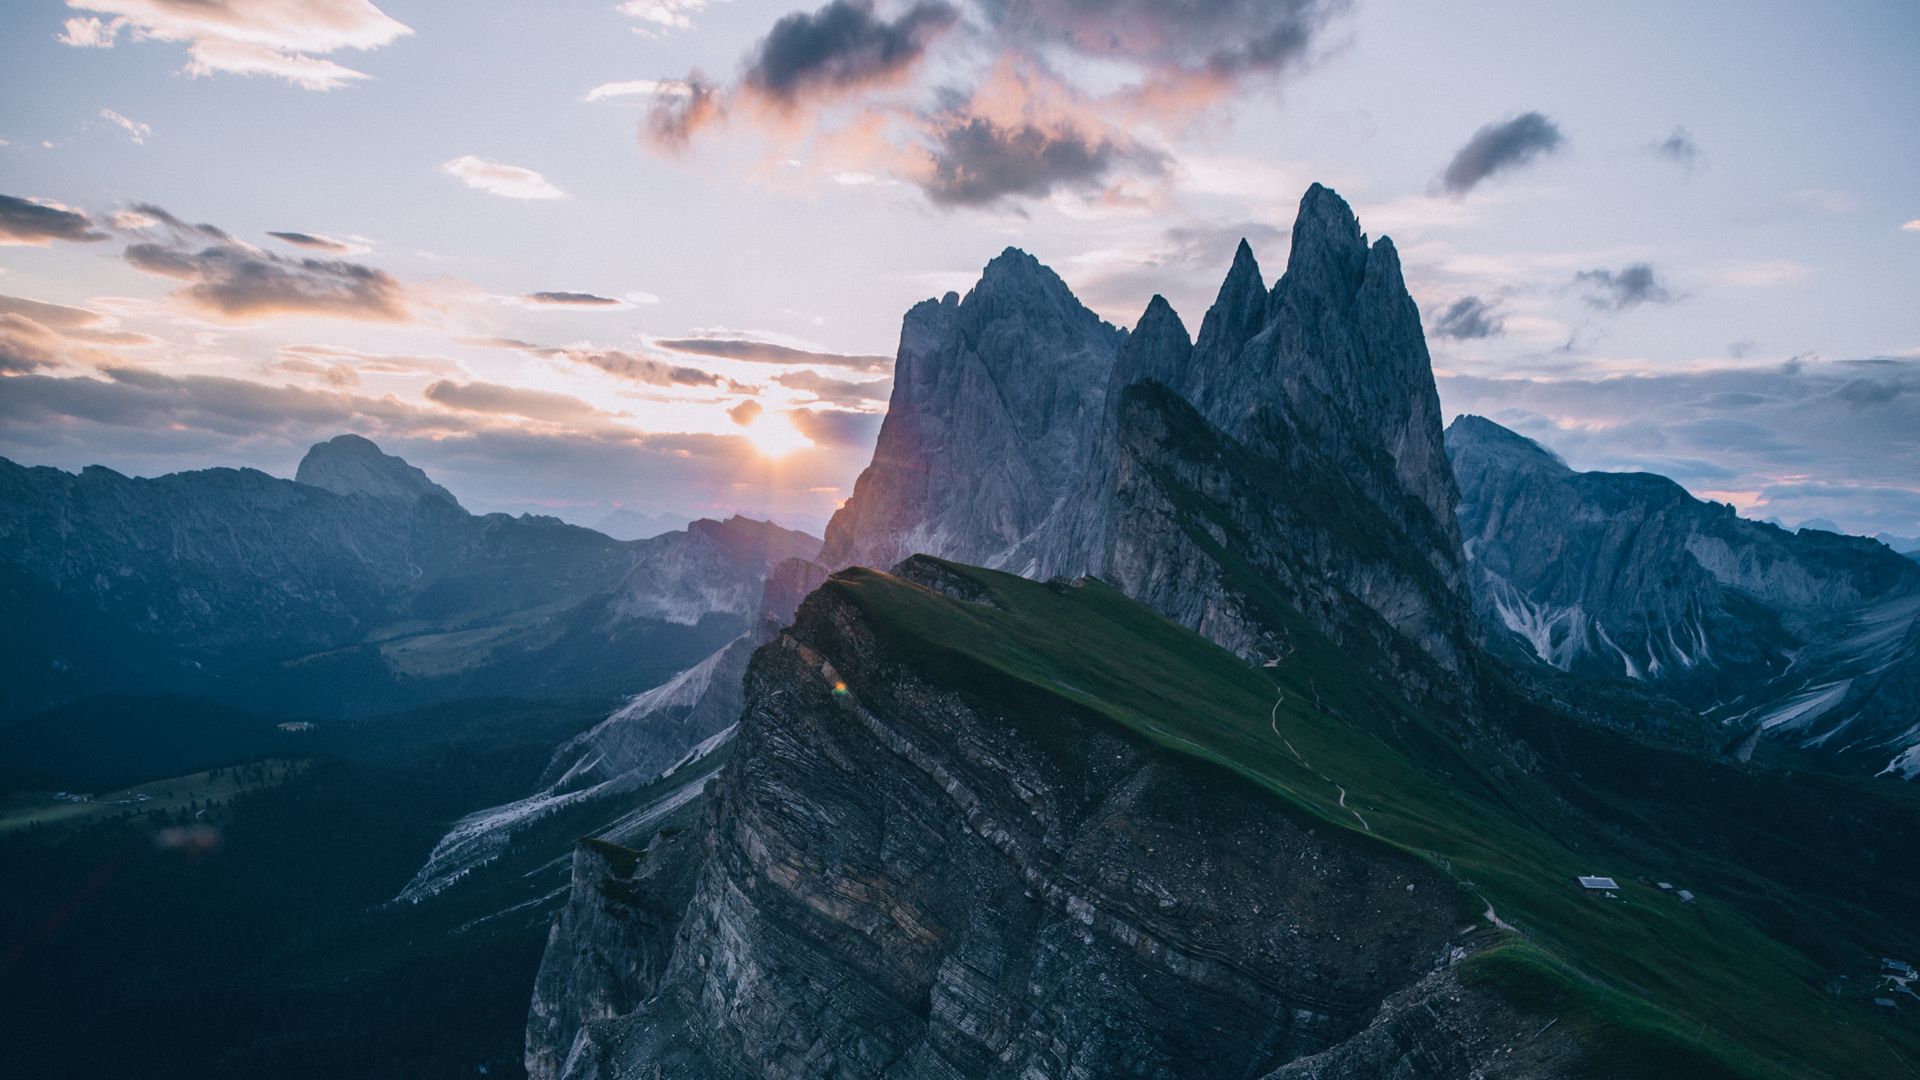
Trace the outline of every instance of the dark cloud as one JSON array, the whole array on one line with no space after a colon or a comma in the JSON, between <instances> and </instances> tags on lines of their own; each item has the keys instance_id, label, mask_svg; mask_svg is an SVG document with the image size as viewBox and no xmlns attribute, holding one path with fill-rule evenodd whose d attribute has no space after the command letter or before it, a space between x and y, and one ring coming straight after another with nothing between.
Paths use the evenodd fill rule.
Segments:
<instances>
[{"instance_id":1,"label":"dark cloud","mask_svg":"<svg viewBox=\"0 0 1920 1080\"><path fill-rule=\"evenodd\" d=\"M616 299L583 292L557 291L542 291L527 294L525 299L533 303L543 305L592 307L619 306L622 302Z\"/></svg>"},{"instance_id":2,"label":"dark cloud","mask_svg":"<svg viewBox=\"0 0 1920 1080\"><path fill-rule=\"evenodd\" d=\"M725 108L720 89L696 70L676 84L684 89L684 94L659 96L642 123L641 136L657 148L672 151L683 150L696 132L725 119Z\"/></svg>"},{"instance_id":3,"label":"dark cloud","mask_svg":"<svg viewBox=\"0 0 1920 1080\"><path fill-rule=\"evenodd\" d=\"M1122 57L1156 67L1223 74L1277 70L1306 60L1312 42L1330 20L1351 6L1343 0L1010 0L988 0L984 5L990 20L1006 39L1018 43L1042 42L1063 45L1093 57Z\"/></svg>"},{"instance_id":4,"label":"dark cloud","mask_svg":"<svg viewBox=\"0 0 1920 1080\"><path fill-rule=\"evenodd\" d=\"M777 374L773 380L781 386L813 394L820 401L843 406L857 406L888 402L891 393L892 379L882 379L860 382L834 379L809 370Z\"/></svg>"},{"instance_id":5,"label":"dark cloud","mask_svg":"<svg viewBox=\"0 0 1920 1080\"><path fill-rule=\"evenodd\" d=\"M811 410L799 409L791 414L795 427L816 445L834 447L870 448L876 440L883 416L879 413L826 409Z\"/></svg>"},{"instance_id":6,"label":"dark cloud","mask_svg":"<svg viewBox=\"0 0 1920 1080\"><path fill-rule=\"evenodd\" d=\"M1683 127L1676 127L1671 134L1664 139L1653 144L1651 149L1657 154L1682 165L1691 166L1699 157L1699 149L1689 132Z\"/></svg>"},{"instance_id":7,"label":"dark cloud","mask_svg":"<svg viewBox=\"0 0 1920 1080\"><path fill-rule=\"evenodd\" d=\"M1879 359L1868 361L1798 361L1770 366L1727 367L1627 377L1531 378L1438 375L1445 412L1484 414L1560 452L1577 469L1654 472L1671 477L1700 496L1737 503L1751 516L1796 521L1823 515L1862 535L1885 531L1905 536L1920 532L1920 436L1911 418L1920 412L1920 359Z\"/></svg>"},{"instance_id":8,"label":"dark cloud","mask_svg":"<svg viewBox=\"0 0 1920 1080\"><path fill-rule=\"evenodd\" d=\"M1646 303L1672 303L1677 296L1661 282L1649 264L1636 262L1616 271L1605 269L1582 271L1575 274L1574 281L1587 289L1587 304L1601 310L1616 311Z\"/></svg>"},{"instance_id":9,"label":"dark cloud","mask_svg":"<svg viewBox=\"0 0 1920 1080\"><path fill-rule=\"evenodd\" d=\"M376 321L401 321L407 318L404 291L397 280L383 271L354 262L311 258L289 259L242 244L225 243L194 249L143 241L129 246L124 253L127 262L142 271L189 282L178 294L202 310L222 317L243 318L274 314L331 316Z\"/></svg>"},{"instance_id":10,"label":"dark cloud","mask_svg":"<svg viewBox=\"0 0 1920 1080\"><path fill-rule=\"evenodd\" d=\"M55 240L78 242L92 242L108 239L107 234L97 229L85 213L45 205L15 196L0 194L0 244L13 244L43 246Z\"/></svg>"},{"instance_id":11,"label":"dark cloud","mask_svg":"<svg viewBox=\"0 0 1920 1080\"><path fill-rule=\"evenodd\" d=\"M155 223L166 226L171 232L184 236L223 242L232 240L231 235L214 225L204 223L196 224L187 222L159 206L151 203L134 203L130 209L134 214L151 219Z\"/></svg>"},{"instance_id":12,"label":"dark cloud","mask_svg":"<svg viewBox=\"0 0 1920 1080\"><path fill-rule=\"evenodd\" d=\"M177 294L204 312L223 318L248 318L269 315L316 315L386 322L408 319L405 291L397 280L380 269L345 260L308 257L290 258L257 248L210 224L192 224L153 204L135 204L132 211L166 228L165 239L141 239L124 250L125 261L141 271L187 282ZM151 236L147 229L134 229L135 235Z\"/></svg>"},{"instance_id":13,"label":"dark cloud","mask_svg":"<svg viewBox=\"0 0 1920 1080\"><path fill-rule=\"evenodd\" d=\"M1491 304L1477 296L1466 296L1450 305L1433 320L1431 331L1436 336L1465 340L1488 338L1502 334L1502 323Z\"/></svg>"},{"instance_id":14,"label":"dark cloud","mask_svg":"<svg viewBox=\"0 0 1920 1080\"><path fill-rule=\"evenodd\" d=\"M763 412L764 408L760 402L749 398L741 401L726 410L729 417L737 424L744 426L749 424Z\"/></svg>"},{"instance_id":15,"label":"dark cloud","mask_svg":"<svg viewBox=\"0 0 1920 1080\"><path fill-rule=\"evenodd\" d=\"M269 231L267 235L296 246L342 254L351 253L358 250L355 246L327 237L309 233L286 231Z\"/></svg>"},{"instance_id":16,"label":"dark cloud","mask_svg":"<svg viewBox=\"0 0 1920 1080\"><path fill-rule=\"evenodd\" d=\"M751 95L788 110L805 98L834 96L866 86L896 80L911 70L924 53L928 43L959 20L958 10L942 0L921 0L891 22L875 14L871 0L834 0L813 13L795 12L781 18L754 48L741 84Z\"/></svg>"},{"instance_id":17,"label":"dark cloud","mask_svg":"<svg viewBox=\"0 0 1920 1080\"><path fill-rule=\"evenodd\" d=\"M1555 122L1538 112L1528 112L1505 121L1480 128L1456 154L1441 175L1441 185L1450 192L1461 196L1491 176L1518 167L1559 148L1565 141Z\"/></svg>"},{"instance_id":18,"label":"dark cloud","mask_svg":"<svg viewBox=\"0 0 1920 1080\"><path fill-rule=\"evenodd\" d=\"M1069 126L1047 128L1028 123L1005 126L981 116L965 117L941 128L934 139L930 172L920 186L937 205L966 207L991 205L1013 196L1044 196L1056 188L1085 188L1097 186L1121 163L1130 163L1158 171L1165 163L1158 157L1105 136L1091 136Z\"/></svg>"},{"instance_id":19,"label":"dark cloud","mask_svg":"<svg viewBox=\"0 0 1920 1080\"><path fill-rule=\"evenodd\" d=\"M591 417L597 411L584 400L568 395L485 382L459 383L443 379L428 385L423 392L426 398L447 407L470 412L511 414L531 419L553 421L578 421Z\"/></svg>"},{"instance_id":20,"label":"dark cloud","mask_svg":"<svg viewBox=\"0 0 1920 1080\"><path fill-rule=\"evenodd\" d=\"M818 352L747 339L723 338L681 338L656 341L660 347L682 353L783 365L817 365L863 371L886 371L892 369L893 357L869 354L841 354Z\"/></svg>"},{"instance_id":21,"label":"dark cloud","mask_svg":"<svg viewBox=\"0 0 1920 1080\"><path fill-rule=\"evenodd\" d=\"M674 364L630 351L583 346L558 347L544 346L514 339L486 339L478 343L516 350L549 359L557 359L594 368L621 379L656 386L719 386L726 382L720 376L695 367Z\"/></svg>"}]
</instances>

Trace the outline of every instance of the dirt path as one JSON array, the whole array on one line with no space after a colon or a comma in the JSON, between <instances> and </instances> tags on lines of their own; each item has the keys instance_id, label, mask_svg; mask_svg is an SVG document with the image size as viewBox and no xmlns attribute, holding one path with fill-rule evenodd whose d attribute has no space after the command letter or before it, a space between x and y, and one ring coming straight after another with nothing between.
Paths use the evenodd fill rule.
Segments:
<instances>
[{"instance_id":1,"label":"dirt path","mask_svg":"<svg viewBox=\"0 0 1920 1080\"><path fill-rule=\"evenodd\" d=\"M1297 750L1278 728L1277 721L1277 711L1280 704L1284 702L1284 691L1277 691L1277 698L1270 711L1270 728L1301 766L1311 771L1323 781L1334 787L1338 794L1338 805L1356 818L1366 832L1372 833L1371 826L1359 812L1346 804L1347 793L1345 788L1329 776L1314 769L1304 756Z\"/></svg>"}]
</instances>

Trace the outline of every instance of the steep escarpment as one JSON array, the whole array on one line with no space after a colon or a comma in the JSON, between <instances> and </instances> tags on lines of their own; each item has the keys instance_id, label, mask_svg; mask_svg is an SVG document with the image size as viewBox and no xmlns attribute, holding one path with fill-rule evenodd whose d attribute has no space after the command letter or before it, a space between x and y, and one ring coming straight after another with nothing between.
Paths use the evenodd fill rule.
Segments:
<instances>
[{"instance_id":1,"label":"steep escarpment","mask_svg":"<svg viewBox=\"0 0 1920 1080\"><path fill-rule=\"evenodd\" d=\"M1087 329L1096 323L1054 277L1026 258L996 260L967 302L916 307L903 334L901 371L873 463L829 529L825 559L833 567L924 552L1040 577L1098 574L1245 657L1267 659L1288 646L1264 592L1271 592L1413 691L1465 695L1477 641L1453 507L1458 495L1444 455L1438 400L1420 326L1390 241L1369 243L1344 201L1316 184L1300 202L1287 272L1270 290L1244 241L1193 340L1170 305L1156 296L1124 343ZM1016 286L1050 317L994 318L997 335L952 330L1008 301ZM1010 434L1040 423L1060 439L1044 448Z\"/></svg>"},{"instance_id":2,"label":"steep escarpment","mask_svg":"<svg viewBox=\"0 0 1920 1080\"><path fill-rule=\"evenodd\" d=\"M1477 604L1491 628L1511 636L1518 652L1568 672L1630 679L1655 688L1700 711L1726 745L1749 757L1761 740L1792 746L1845 767L1914 775L1910 751L1920 737L1920 568L1876 541L1811 530L1795 532L1740 518L1731 507L1697 500L1672 481L1650 474L1578 473L1532 441L1478 417L1461 417L1448 431L1448 445L1462 490L1460 519L1472 552Z\"/></svg>"},{"instance_id":3,"label":"steep escarpment","mask_svg":"<svg viewBox=\"0 0 1920 1080\"><path fill-rule=\"evenodd\" d=\"M813 594L793 627L755 657L741 729L708 823L707 853L663 974L644 979L647 1000L621 1019L585 1024L571 1045L529 1041L534 1076L777 1076L1256 1075L1339 1044L1367 1027L1383 1000L1444 971L1474 909L1443 874L1411 857L1315 820L1223 769L1161 748L1068 701L953 670L933 676L914 644L882 631L851 594L875 577L856 574ZM962 581L960 604L994 604L996 598ZM904 569L953 592L934 566Z\"/></svg>"}]
</instances>

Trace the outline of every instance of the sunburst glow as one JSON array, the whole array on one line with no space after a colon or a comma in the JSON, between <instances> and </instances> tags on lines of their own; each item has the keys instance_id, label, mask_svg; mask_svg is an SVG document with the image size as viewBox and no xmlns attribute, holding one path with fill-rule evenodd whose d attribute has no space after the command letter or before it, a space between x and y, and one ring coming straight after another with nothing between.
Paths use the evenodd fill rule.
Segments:
<instances>
[{"instance_id":1,"label":"sunburst glow","mask_svg":"<svg viewBox=\"0 0 1920 1080\"><path fill-rule=\"evenodd\" d=\"M794 451L809 448L816 445L794 425L788 414L767 412L761 414L743 428L741 433L761 456L769 458L781 458Z\"/></svg>"}]
</instances>

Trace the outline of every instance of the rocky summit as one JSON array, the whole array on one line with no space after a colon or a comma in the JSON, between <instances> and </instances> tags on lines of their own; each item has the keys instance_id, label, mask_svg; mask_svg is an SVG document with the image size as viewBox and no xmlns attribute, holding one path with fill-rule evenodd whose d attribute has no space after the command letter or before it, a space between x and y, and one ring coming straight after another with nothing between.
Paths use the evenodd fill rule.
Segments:
<instances>
[{"instance_id":1,"label":"rocky summit","mask_svg":"<svg viewBox=\"0 0 1920 1080\"><path fill-rule=\"evenodd\" d=\"M906 318L895 388L873 461L828 528L824 561L885 566L917 551L1040 577L1097 574L1243 656L1269 659L1286 649L1288 611L1296 611L1422 692L1452 692L1466 680L1475 634L1453 506L1458 496L1444 453L1439 405L1419 320L1390 240L1369 241L1339 195L1315 184L1300 202L1287 271L1270 289L1243 241L1195 341L1166 301L1156 296L1125 340L1080 305L1057 277L1016 251L994 260L967 299L923 303Z\"/></svg>"}]
</instances>

